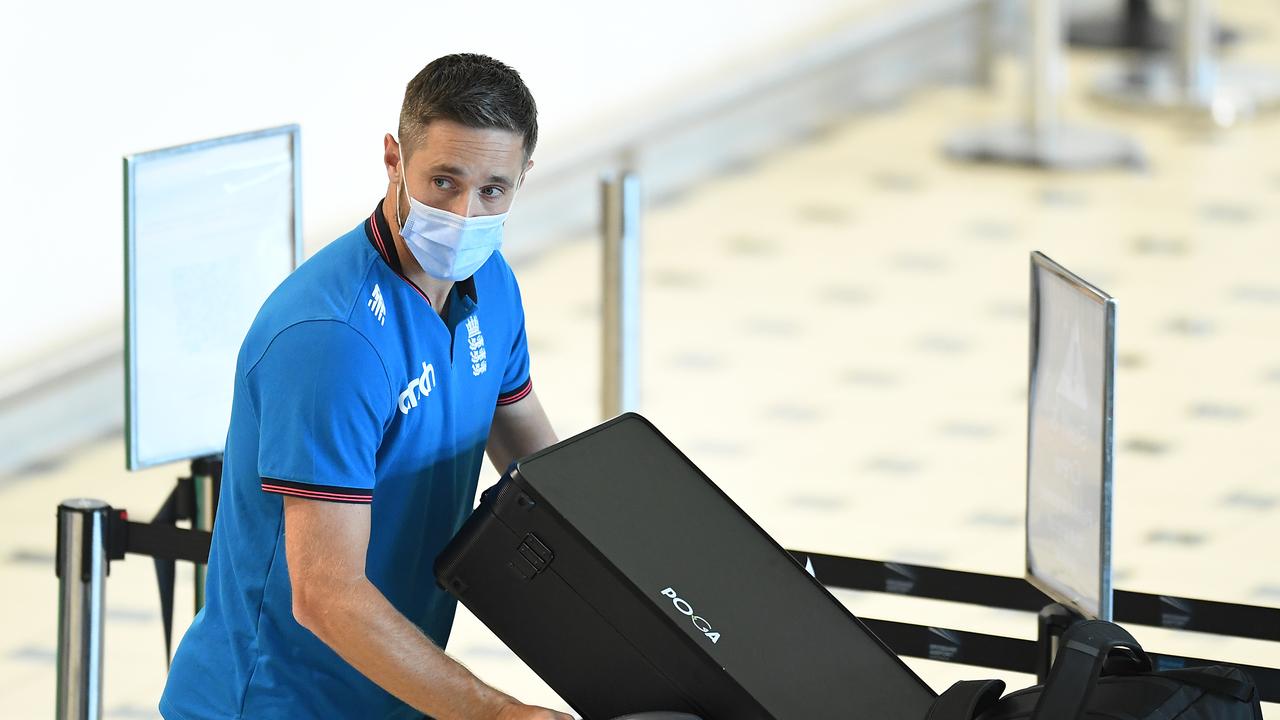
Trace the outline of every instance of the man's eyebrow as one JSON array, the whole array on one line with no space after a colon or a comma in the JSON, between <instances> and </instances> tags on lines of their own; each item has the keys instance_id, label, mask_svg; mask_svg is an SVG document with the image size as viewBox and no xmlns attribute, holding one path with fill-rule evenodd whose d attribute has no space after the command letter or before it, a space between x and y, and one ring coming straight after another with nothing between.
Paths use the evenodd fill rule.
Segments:
<instances>
[{"instance_id":1,"label":"man's eyebrow","mask_svg":"<svg viewBox=\"0 0 1280 720\"><path fill-rule=\"evenodd\" d=\"M464 170L458 166L447 164L437 164L431 167L431 171L458 176L462 176L466 174Z\"/></svg>"},{"instance_id":2,"label":"man's eyebrow","mask_svg":"<svg viewBox=\"0 0 1280 720\"><path fill-rule=\"evenodd\" d=\"M444 163L434 165L430 168L430 172L463 177L467 175L466 171L462 168L458 166ZM491 175L485 182L504 185L509 187L513 185L513 181L509 177L501 175Z\"/></svg>"}]
</instances>

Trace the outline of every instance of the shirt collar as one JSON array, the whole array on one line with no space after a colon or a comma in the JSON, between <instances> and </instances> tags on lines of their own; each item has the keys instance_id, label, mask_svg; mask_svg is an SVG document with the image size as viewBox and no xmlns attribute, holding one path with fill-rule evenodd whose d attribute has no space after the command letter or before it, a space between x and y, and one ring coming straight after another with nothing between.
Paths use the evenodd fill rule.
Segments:
<instances>
[{"instance_id":1,"label":"shirt collar","mask_svg":"<svg viewBox=\"0 0 1280 720\"><path fill-rule=\"evenodd\" d=\"M373 213L365 222L365 230L370 243L384 261L393 271L417 290L421 294L426 297L405 275L394 243L394 236L383 212L385 199L380 199L377 204ZM479 302L473 275L463 280L455 282L454 288L460 295L470 298L473 304Z\"/></svg>"}]
</instances>

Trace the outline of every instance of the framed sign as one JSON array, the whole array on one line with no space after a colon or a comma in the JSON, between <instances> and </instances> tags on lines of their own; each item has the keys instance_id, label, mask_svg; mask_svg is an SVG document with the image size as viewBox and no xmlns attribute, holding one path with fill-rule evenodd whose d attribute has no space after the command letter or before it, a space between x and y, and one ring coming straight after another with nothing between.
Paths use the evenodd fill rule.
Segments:
<instances>
[{"instance_id":1,"label":"framed sign","mask_svg":"<svg viewBox=\"0 0 1280 720\"><path fill-rule=\"evenodd\" d=\"M1033 584L1062 604L1089 618L1112 619L1111 555L1112 490L1114 449L1115 299L1038 252L1031 256L1031 315L1028 422L1026 524L1026 576Z\"/></svg>"},{"instance_id":2,"label":"framed sign","mask_svg":"<svg viewBox=\"0 0 1280 720\"><path fill-rule=\"evenodd\" d=\"M125 244L126 434L128 468L134 470L168 462L222 453L229 422L236 356L253 318L268 295L301 261L300 126L291 125L126 156L124 162Z\"/></svg>"}]
</instances>

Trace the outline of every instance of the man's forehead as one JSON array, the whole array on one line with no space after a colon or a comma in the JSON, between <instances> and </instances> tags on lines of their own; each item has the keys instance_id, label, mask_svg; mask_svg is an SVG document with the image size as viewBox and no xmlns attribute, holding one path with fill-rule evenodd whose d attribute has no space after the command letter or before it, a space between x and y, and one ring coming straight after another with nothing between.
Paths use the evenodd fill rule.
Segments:
<instances>
[{"instance_id":1,"label":"man's forehead","mask_svg":"<svg viewBox=\"0 0 1280 720\"><path fill-rule=\"evenodd\" d=\"M436 121L428 125L420 140L411 148L411 155L415 169L425 171L429 169L456 175L518 175L524 164L523 138L517 133L499 128L472 128L448 121Z\"/></svg>"}]
</instances>

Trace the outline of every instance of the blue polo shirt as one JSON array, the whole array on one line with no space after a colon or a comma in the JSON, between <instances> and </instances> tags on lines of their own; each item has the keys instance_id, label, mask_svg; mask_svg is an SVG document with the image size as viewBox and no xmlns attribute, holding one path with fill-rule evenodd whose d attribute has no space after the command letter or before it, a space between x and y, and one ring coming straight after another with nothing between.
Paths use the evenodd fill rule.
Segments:
<instances>
[{"instance_id":1,"label":"blue polo shirt","mask_svg":"<svg viewBox=\"0 0 1280 720\"><path fill-rule=\"evenodd\" d=\"M452 625L456 603L435 584L432 563L471 511L495 406L517 402L531 390L522 305L515 277L497 252L470 279L454 284L442 317L416 287L403 276L380 202L372 217L307 260L272 293L256 317L239 351L219 502L208 569L205 605L180 642L159 707L168 720L358 718L422 718L420 714L363 676L294 619L284 543L283 496L371 505L371 530L365 567L368 578L400 612L443 648Z\"/></svg>"}]
</instances>

